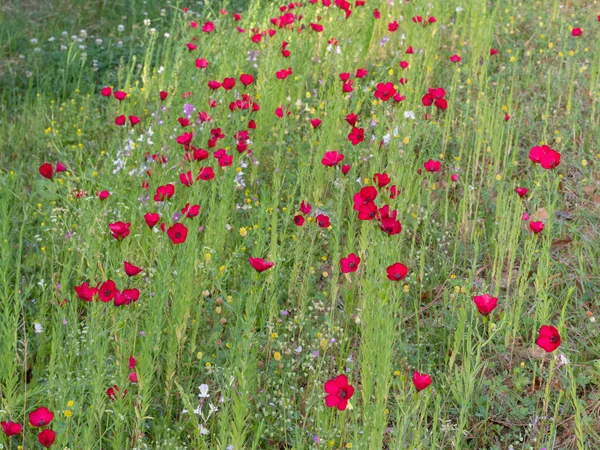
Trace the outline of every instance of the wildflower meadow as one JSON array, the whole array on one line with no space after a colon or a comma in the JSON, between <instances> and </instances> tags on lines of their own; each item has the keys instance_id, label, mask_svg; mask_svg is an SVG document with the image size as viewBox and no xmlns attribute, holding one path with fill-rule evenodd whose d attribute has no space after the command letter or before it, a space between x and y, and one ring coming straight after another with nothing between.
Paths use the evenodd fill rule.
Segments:
<instances>
[{"instance_id":1,"label":"wildflower meadow","mask_svg":"<svg viewBox=\"0 0 600 450\"><path fill-rule=\"evenodd\" d=\"M600 3L596 0L308 0L288 3L275 0L4 0L0 14L0 449L195 449L199 450L422 449L600 449L600 237Z\"/></svg>"}]
</instances>

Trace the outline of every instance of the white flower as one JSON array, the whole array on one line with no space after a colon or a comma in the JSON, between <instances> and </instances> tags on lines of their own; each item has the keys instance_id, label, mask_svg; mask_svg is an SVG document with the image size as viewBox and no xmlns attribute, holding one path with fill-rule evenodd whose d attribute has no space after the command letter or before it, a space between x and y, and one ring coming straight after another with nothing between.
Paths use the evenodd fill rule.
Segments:
<instances>
[{"instance_id":1,"label":"white flower","mask_svg":"<svg viewBox=\"0 0 600 450\"><path fill-rule=\"evenodd\" d=\"M200 394L198 394L199 399L200 398L207 398L211 395L208 393L209 389L209 388L207 384L202 384L199 386Z\"/></svg>"},{"instance_id":2,"label":"white flower","mask_svg":"<svg viewBox=\"0 0 600 450\"><path fill-rule=\"evenodd\" d=\"M409 111L405 111L404 114L404 118L409 119L415 120L415 115L413 111L411 110Z\"/></svg>"},{"instance_id":3,"label":"white flower","mask_svg":"<svg viewBox=\"0 0 600 450\"><path fill-rule=\"evenodd\" d=\"M145 26L150 26L151 24L151 20L149 19L144 19L143 23L144 23Z\"/></svg>"},{"instance_id":4,"label":"white flower","mask_svg":"<svg viewBox=\"0 0 600 450\"><path fill-rule=\"evenodd\" d=\"M31 40L30 38L30 42L32 45L36 45L38 43L38 39L34 38L32 38Z\"/></svg>"},{"instance_id":5,"label":"white flower","mask_svg":"<svg viewBox=\"0 0 600 450\"><path fill-rule=\"evenodd\" d=\"M120 23L117 28L119 32L121 32L125 30L125 26L121 24Z\"/></svg>"},{"instance_id":6,"label":"white flower","mask_svg":"<svg viewBox=\"0 0 600 450\"><path fill-rule=\"evenodd\" d=\"M34 330L36 334L39 334L43 332L44 330L43 326L40 323L36 322L34 324Z\"/></svg>"},{"instance_id":7,"label":"white flower","mask_svg":"<svg viewBox=\"0 0 600 450\"><path fill-rule=\"evenodd\" d=\"M210 431L201 424L199 424L199 430L202 435L208 435Z\"/></svg>"}]
</instances>

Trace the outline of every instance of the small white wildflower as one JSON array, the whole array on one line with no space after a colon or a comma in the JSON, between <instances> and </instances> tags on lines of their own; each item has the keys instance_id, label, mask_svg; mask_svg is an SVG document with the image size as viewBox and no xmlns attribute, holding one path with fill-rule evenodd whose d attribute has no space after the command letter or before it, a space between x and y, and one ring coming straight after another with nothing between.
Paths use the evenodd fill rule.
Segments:
<instances>
[{"instance_id":1,"label":"small white wildflower","mask_svg":"<svg viewBox=\"0 0 600 450\"><path fill-rule=\"evenodd\" d=\"M207 392L209 392L209 388L207 384L202 384L199 386L200 394L198 394L198 397L203 398L207 398L211 395Z\"/></svg>"},{"instance_id":2,"label":"small white wildflower","mask_svg":"<svg viewBox=\"0 0 600 450\"><path fill-rule=\"evenodd\" d=\"M44 330L43 326L40 323L36 322L34 324L34 330L36 334L39 334L43 332Z\"/></svg>"},{"instance_id":3,"label":"small white wildflower","mask_svg":"<svg viewBox=\"0 0 600 450\"><path fill-rule=\"evenodd\" d=\"M151 24L151 20L149 19L144 19L143 23L144 23L145 26L150 26Z\"/></svg>"},{"instance_id":4,"label":"small white wildflower","mask_svg":"<svg viewBox=\"0 0 600 450\"><path fill-rule=\"evenodd\" d=\"M125 30L125 26L121 24L120 23L117 28L119 32L123 32Z\"/></svg>"},{"instance_id":5,"label":"small white wildflower","mask_svg":"<svg viewBox=\"0 0 600 450\"><path fill-rule=\"evenodd\" d=\"M38 39L34 38L32 38L31 40L30 38L30 42L32 45L36 45L38 43Z\"/></svg>"},{"instance_id":6,"label":"small white wildflower","mask_svg":"<svg viewBox=\"0 0 600 450\"><path fill-rule=\"evenodd\" d=\"M411 110L409 111L405 111L404 114L404 118L409 119L415 120L415 115L413 111Z\"/></svg>"}]
</instances>

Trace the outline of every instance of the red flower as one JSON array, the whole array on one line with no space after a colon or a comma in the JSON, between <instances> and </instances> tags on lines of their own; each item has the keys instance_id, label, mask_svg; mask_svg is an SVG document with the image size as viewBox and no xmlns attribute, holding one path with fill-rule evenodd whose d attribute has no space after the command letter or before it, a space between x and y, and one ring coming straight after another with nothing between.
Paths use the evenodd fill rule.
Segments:
<instances>
[{"instance_id":1,"label":"red flower","mask_svg":"<svg viewBox=\"0 0 600 450\"><path fill-rule=\"evenodd\" d=\"M311 119L310 122L313 128L315 129L319 127L321 123L321 120L317 118L313 118L315 119Z\"/></svg>"},{"instance_id":2,"label":"red flower","mask_svg":"<svg viewBox=\"0 0 600 450\"><path fill-rule=\"evenodd\" d=\"M385 217L381 219L380 229L390 236L398 234L402 231L402 227L400 222L394 218L390 217Z\"/></svg>"},{"instance_id":3,"label":"red flower","mask_svg":"<svg viewBox=\"0 0 600 450\"><path fill-rule=\"evenodd\" d=\"M259 273L267 270L274 266L274 262L265 261L264 259L260 258L255 258L250 257L248 260L251 266Z\"/></svg>"},{"instance_id":4,"label":"red flower","mask_svg":"<svg viewBox=\"0 0 600 450\"><path fill-rule=\"evenodd\" d=\"M200 205L190 205L188 202L185 207L181 209L182 214L184 214L186 218L191 218L196 217L199 213L200 209Z\"/></svg>"},{"instance_id":5,"label":"red flower","mask_svg":"<svg viewBox=\"0 0 600 450\"><path fill-rule=\"evenodd\" d=\"M207 21L202 27L202 31L205 33L209 33L213 31L214 29L215 28L213 23L209 21Z\"/></svg>"},{"instance_id":6,"label":"red flower","mask_svg":"<svg viewBox=\"0 0 600 450\"><path fill-rule=\"evenodd\" d=\"M145 213L144 218L148 226L148 227L152 229L158 222L160 219L160 215L156 213Z\"/></svg>"},{"instance_id":7,"label":"red flower","mask_svg":"<svg viewBox=\"0 0 600 450\"><path fill-rule=\"evenodd\" d=\"M319 24L314 23L310 23L310 26L314 31L318 32L322 32L323 30L323 26Z\"/></svg>"},{"instance_id":8,"label":"red flower","mask_svg":"<svg viewBox=\"0 0 600 450\"><path fill-rule=\"evenodd\" d=\"M316 221L319 227L324 228L328 228L330 225L330 221L329 217L323 214L320 214L316 216Z\"/></svg>"},{"instance_id":9,"label":"red flower","mask_svg":"<svg viewBox=\"0 0 600 450\"><path fill-rule=\"evenodd\" d=\"M210 180L214 178L214 170L210 167L205 167L200 170L200 171L196 179L201 179L205 181L206 181Z\"/></svg>"},{"instance_id":10,"label":"red flower","mask_svg":"<svg viewBox=\"0 0 600 450\"><path fill-rule=\"evenodd\" d=\"M52 180L53 178L54 171L53 166L49 163L43 163L39 168L39 173L45 178Z\"/></svg>"},{"instance_id":11,"label":"red flower","mask_svg":"<svg viewBox=\"0 0 600 450\"><path fill-rule=\"evenodd\" d=\"M573 28L571 34L573 35L571 36L577 37L582 35L582 31L581 28Z\"/></svg>"},{"instance_id":12,"label":"red flower","mask_svg":"<svg viewBox=\"0 0 600 450\"><path fill-rule=\"evenodd\" d=\"M354 205L353 209L359 211L361 206L366 205L370 203L373 203L376 198L378 194L377 189L373 186L368 186L361 188L361 190L353 196Z\"/></svg>"},{"instance_id":13,"label":"red flower","mask_svg":"<svg viewBox=\"0 0 600 450\"><path fill-rule=\"evenodd\" d=\"M110 195L111 194L107 191L105 190L98 192L98 197L100 200L104 200L108 198Z\"/></svg>"},{"instance_id":14,"label":"red flower","mask_svg":"<svg viewBox=\"0 0 600 450\"><path fill-rule=\"evenodd\" d=\"M400 61L399 64L400 68L405 69L409 67L409 63L406 61Z\"/></svg>"},{"instance_id":15,"label":"red flower","mask_svg":"<svg viewBox=\"0 0 600 450\"><path fill-rule=\"evenodd\" d=\"M97 291L99 300L105 303L109 302L114 299L118 292L115 282L112 280L108 280L104 282L99 286Z\"/></svg>"},{"instance_id":16,"label":"red flower","mask_svg":"<svg viewBox=\"0 0 600 450\"><path fill-rule=\"evenodd\" d=\"M546 145L532 147L529 154L529 159L535 163L539 163L545 169L552 169L556 167L560 164L561 158L560 153L552 149Z\"/></svg>"},{"instance_id":17,"label":"red flower","mask_svg":"<svg viewBox=\"0 0 600 450\"><path fill-rule=\"evenodd\" d=\"M423 165L426 171L431 172L436 172L440 171L441 167L441 162L437 161L431 159L426 162Z\"/></svg>"},{"instance_id":18,"label":"red flower","mask_svg":"<svg viewBox=\"0 0 600 450\"><path fill-rule=\"evenodd\" d=\"M40 407L33 411L29 415L29 422L31 426L36 427L43 427L48 425L52 422L54 415L51 411L44 407Z\"/></svg>"},{"instance_id":19,"label":"red flower","mask_svg":"<svg viewBox=\"0 0 600 450\"><path fill-rule=\"evenodd\" d=\"M162 101L163 101L167 98L168 94L169 93L165 91L161 91L159 92L159 96L161 100Z\"/></svg>"},{"instance_id":20,"label":"red flower","mask_svg":"<svg viewBox=\"0 0 600 450\"><path fill-rule=\"evenodd\" d=\"M363 68L358 68L356 72L355 77L361 79L359 78L364 78L368 73L367 69Z\"/></svg>"},{"instance_id":21,"label":"red flower","mask_svg":"<svg viewBox=\"0 0 600 450\"><path fill-rule=\"evenodd\" d=\"M390 32L394 32L398 30L399 25L397 21L394 21L388 24L388 29Z\"/></svg>"},{"instance_id":22,"label":"red flower","mask_svg":"<svg viewBox=\"0 0 600 450\"><path fill-rule=\"evenodd\" d=\"M140 122L140 118L136 116L132 115L131 114L128 118L130 122L131 126L133 126Z\"/></svg>"},{"instance_id":23,"label":"red flower","mask_svg":"<svg viewBox=\"0 0 600 450\"><path fill-rule=\"evenodd\" d=\"M373 177L379 188L382 188L391 182L390 177L385 173L376 173Z\"/></svg>"},{"instance_id":24,"label":"red flower","mask_svg":"<svg viewBox=\"0 0 600 450\"><path fill-rule=\"evenodd\" d=\"M172 226L168 228L167 233L168 236L174 244L180 244L186 241L188 230L182 223L177 223Z\"/></svg>"},{"instance_id":25,"label":"red flower","mask_svg":"<svg viewBox=\"0 0 600 450\"><path fill-rule=\"evenodd\" d=\"M378 83L376 86L376 90L374 94L375 98L385 101L389 100L397 92L392 82L387 83Z\"/></svg>"},{"instance_id":26,"label":"red flower","mask_svg":"<svg viewBox=\"0 0 600 450\"><path fill-rule=\"evenodd\" d=\"M482 295L473 297L473 300L478 310L482 315L487 316L496 308L498 299L487 294Z\"/></svg>"},{"instance_id":27,"label":"red flower","mask_svg":"<svg viewBox=\"0 0 600 450\"><path fill-rule=\"evenodd\" d=\"M22 425L16 423L9 420L10 421L6 421L0 422L0 424L5 435L9 437L12 436L20 434L22 430Z\"/></svg>"},{"instance_id":28,"label":"red flower","mask_svg":"<svg viewBox=\"0 0 600 450\"><path fill-rule=\"evenodd\" d=\"M364 129L362 128L358 128L354 127L348 137L348 138L354 146L363 141L364 141Z\"/></svg>"},{"instance_id":29,"label":"red flower","mask_svg":"<svg viewBox=\"0 0 600 450\"><path fill-rule=\"evenodd\" d=\"M110 87L105 87L101 89L101 95L105 97L108 97L112 95L112 88Z\"/></svg>"},{"instance_id":30,"label":"red flower","mask_svg":"<svg viewBox=\"0 0 600 450\"><path fill-rule=\"evenodd\" d=\"M528 192L528 190L527 188L517 187L515 190L515 191L521 198L526 196Z\"/></svg>"},{"instance_id":31,"label":"red flower","mask_svg":"<svg viewBox=\"0 0 600 450\"><path fill-rule=\"evenodd\" d=\"M388 279L394 281L398 281L402 280L406 276L408 272L408 268L404 265L400 263L395 263L386 269Z\"/></svg>"},{"instance_id":32,"label":"red flower","mask_svg":"<svg viewBox=\"0 0 600 450\"><path fill-rule=\"evenodd\" d=\"M82 300L88 302L92 302L93 298L96 294L98 290L93 287L89 287L87 280L86 282L79 286L74 286L74 289L78 297Z\"/></svg>"},{"instance_id":33,"label":"red flower","mask_svg":"<svg viewBox=\"0 0 600 450\"><path fill-rule=\"evenodd\" d=\"M541 232L542 232L545 227L544 223L539 221L532 221L529 223L529 227L533 233L537 234Z\"/></svg>"},{"instance_id":34,"label":"red flower","mask_svg":"<svg viewBox=\"0 0 600 450\"><path fill-rule=\"evenodd\" d=\"M309 203L302 201L299 208L302 213L305 214L310 214L310 213L312 209L311 205Z\"/></svg>"},{"instance_id":35,"label":"red flower","mask_svg":"<svg viewBox=\"0 0 600 450\"><path fill-rule=\"evenodd\" d=\"M52 430L48 429L45 429L40 432L37 437L38 441L43 447L48 448L52 446L54 442L56 437L56 433Z\"/></svg>"},{"instance_id":36,"label":"red flower","mask_svg":"<svg viewBox=\"0 0 600 450\"><path fill-rule=\"evenodd\" d=\"M323 165L328 166L330 167L335 166L344 159L344 155L340 153L337 151L330 151L325 153L323 158L321 162L322 162Z\"/></svg>"},{"instance_id":37,"label":"red flower","mask_svg":"<svg viewBox=\"0 0 600 450\"><path fill-rule=\"evenodd\" d=\"M347 122L351 127L355 127L358 117L355 113L351 113L347 115L346 115L345 119Z\"/></svg>"},{"instance_id":38,"label":"red flower","mask_svg":"<svg viewBox=\"0 0 600 450\"><path fill-rule=\"evenodd\" d=\"M130 233L130 223L126 223L118 221L108 225L113 237L114 238L120 241L127 237Z\"/></svg>"},{"instance_id":39,"label":"red flower","mask_svg":"<svg viewBox=\"0 0 600 450\"><path fill-rule=\"evenodd\" d=\"M126 261L124 261L124 269L127 275L131 277L137 275L142 272L143 269L130 263Z\"/></svg>"},{"instance_id":40,"label":"red flower","mask_svg":"<svg viewBox=\"0 0 600 450\"><path fill-rule=\"evenodd\" d=\"M245 86L247 86L253 83L254 82L254 78L252 75L248 74L241 74L240 77L240 82Z\"/></svg>"},{"instance_id":41,"label":"red flower","mask_svg":"<svg viewBox=\"0 0 600 450\"><path fill-rule=\"evenodd\" d=\"M555 350L560 346L561 342L560 334L556 328L552 326L544 325L540 328L536 344L547 352L551 352Z\"/></svg>"},{"instance_id":42,"label":"red flower","mask_svg":"<svg viewBox=\"0 0 600 450\"><path fill-rule=\"evenodd\" d=\"M414 371L412 378L413 383L417 391L418 392L424 389L430 385L432 381L430 376L426 374L422 374L417 371Z\"/></svg>"},{"instance_id":43,"label":"red flower","mask_svg":"<svg viewBox=\"0 0 600 450\"><path fill-rule=\"evenodd\" d=\"M203 58L200 58L196 60L195 64L197 68L203 69L207 68L209 64L207 60Z\"/></svg>"},{"instance_id":44,"label":"red flower","mask_svg":"<svg viewBox=\"0 0 600 450\"><path fill-rule=\"evenodd\" d=\"M305 220L303 216L301 215L295 215L293 219L295 224L298 226L303 226Z\"/></svg>"},{"instance_id":45,"label":"red flower","mask_svg":"<svg viewBox=\"0 0 600 450\"><path fill-rule=\"evenodd\" d=\"M117 385L113 385L115 386L109 387L106 392L106 393L110 400L116 400L116 394L117 392L120 393L120 391ZM127 392L127 390L126 389L123 393L122 397L124 398Z\"/></svg>"},{"instance_id":46,"label":"red flower","mask_svg":"<svg viewBox=\"0 0 600 450\"><path fill-rule=\"evenodd\" d=\"M130 373L128 378L130 382L134 383L138 383L138 379L137 374L136 372L131 372L133 373Z\"/></svg>"},{"instance_id":47,"label":"red flower","mask_svg":"<svg viewBox=\"0 0 600 450\"><path fill-rule=\"evenodd\" d=\"M350 165L342 165L342 169L341 170L344 176L345 175L350 171L351 167Z\"/></svg>"},{"instance_id":48,"label":"red flower","mask_svg":"<svg viewBox=\"0 0 600 450\"><path fill-rule=\"evenodd\" d=\"M377 217L378 209L374 202L367 202L360 205L358 209L358 220L373 220Z\"/></svg>"},{"instance_id":49,"label":"red flower","mask_svg":"<svg viewBox=\"0 0 600 450\"><path fill-rule=\"evenodd\" d=\"M132 302L136 302L139 298L140 294L139 290L134 288L135 289L126 289L116 295L114 299L115 306L128 305Z\"/></svg>"},{"instance_id":50,"label":"red flower","mask_svg":"<svg viewBox=\"0 0 600 450\"><path fill-rule=\"evenodd\" d=\"M235 86L236 82L234 78L225 78L221 84L222 87L226 90L230 90Z\"/></svg>"},{"instance_id":51,"label":"red flower","mask_svg":"<svg viewBox=\"0 0 600 450\"><path fill-rule=\"evenodd\" d=\"M169 184L162 186L157 187L154 198L154 201L163 201L166 199L170 199L174 194L175 190L174 185L169 183Z\"/></svg>"},{"instance_id":52,"label":"red flower","mask_svg":"<svg viewBox=\"0 0 600 450\"><path fill-rule=\"evenodd\" d=\"M490 51L490 55L492 56L497 54L498 52L499 51L493 48L491 48Z\"/></svg>"},{"instance_id":53,"label":"red flower","mask_svg":"<svg viewBox=\"0 0 600 450\"><path fill-rule=\"evenodd\" d=\"M461 61L461 57L460 56L455 54L455 55L450 56L450 61L454 63L457 63Z\"/></svg>"},{"instance_id":54,"label":"red flower","mask_svg":"<svg viewBox=\"0 0 600 450\"><path fill-rule=\"evenodd\" d=\"M327 395L325 399L326 406L331 408L336 407L340 410L346 410L349 399L354 395L354 387L349 384L346 375L340 375L335 378L328 381L324 384L324 390Z\"/></svg>"},{"instance_id":55,"label":"red flower","mask_svg":"<svg viewBox=\"0 0 600 450\"><path fill-rule=\"evenodd\" d=\"M342 273L356 272L358 268L361 261L360 257L353 253L352 253L345 257L340 260L341 269Z\"/></svg>"},{"instance_id":56,"label":"red flower","mask_svg":"<svg viewBox=\"0 0 600 450\"><path fill-rule=\"evenodd\" d=\"M117 100L122 101L126 98L127 94L126 92L122 91L117 91L113 93L114 96Z\"/></svg>"}]
</instances>

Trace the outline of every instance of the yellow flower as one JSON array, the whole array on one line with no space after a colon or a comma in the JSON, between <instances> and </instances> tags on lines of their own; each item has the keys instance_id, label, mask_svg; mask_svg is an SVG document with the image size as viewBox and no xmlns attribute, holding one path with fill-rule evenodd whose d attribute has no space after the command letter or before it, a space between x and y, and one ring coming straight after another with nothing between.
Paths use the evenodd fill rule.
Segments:
<instances>
[{"instance_id":1,"label":"yellow flower","mask_svg":"<svg viewBox=\"0 0 600 450\"><path fill-rule=\"evenodd\" d=\"M281 356L280 352L276 352L278 351L274 352L273 356L276 361L280 361L281 360Z\"/></svg>"},{"instance_id":2,"label":"yellow flower","mask_svg":"<svg viewBox=\"0 0 600 450\"><path fill-rule=\"evenodd\" d=\"M67 417L71 417L72 415L72 411L70 410L65 410L64 412L64 416Z\"/></svg>"},{"instance_id":3,"label":"yellow flower","mask_svg":"<svg viewBox=\"0 0 600 450\"><path fill-rule=\"evenodd\" d=\"M278 337L278 333L273 332L272 334L271 332L271 338L273 339L277 339Z\"/></svg>"},{"instance_id":4,"label":"yellow flower","mask_svg":"<svg viewBox=\"0 0 600 450\"><path fill-rule=\"evenodd\" d=\"M71 401L68 401L67 405L70 409L71 408L74 406L74 401L70 400Z\"/></svg>"}]
</instances>

